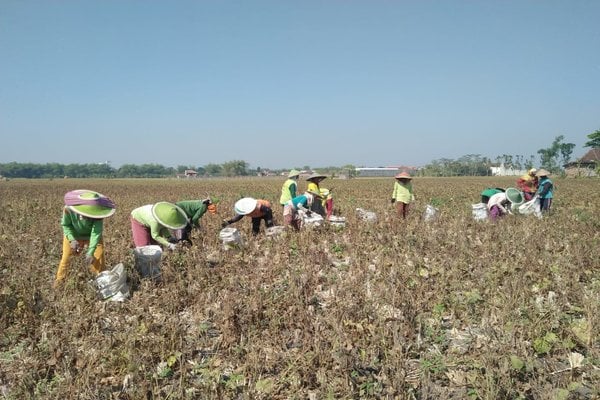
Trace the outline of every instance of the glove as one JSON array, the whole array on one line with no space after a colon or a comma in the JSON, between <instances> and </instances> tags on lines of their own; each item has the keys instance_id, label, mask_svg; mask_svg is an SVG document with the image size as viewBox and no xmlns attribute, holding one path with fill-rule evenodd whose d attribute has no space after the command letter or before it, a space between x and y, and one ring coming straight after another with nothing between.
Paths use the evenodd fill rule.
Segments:
<instances>
[{"instance_id":1,"label":"glove","mask_svg":"<svg viewBox=\"0 0 600 400\"><path fill-rule=\"evenodd\" d=\"M79 251L79 244L77 240L72 240L71 242L70 240L70 245L71 249L77 252Z\"/></svg>"},{"instance_id":2,"label":"glove","mask_svg":"<svg viewBox=\"0 0 600 400\"><path fill-rule=\"evenodd\" d=\"M178 239L174 237L169 237L171 238L167 239L169 243L174 244L176 244L178 241Z\"/></svg>"},{"instance_id":3,"label":"glove","mask_svg":"<svg viewBox=\"0 0 600 400\"><path fill-rule=\"evenodd\" d=\"M396 198L391 198L391 204L394 204L396 200L394 199Z\"/></svg>"},{"instance_id":4,"label":"glove","mask_svg":"<svg viewBox=\"0 0 600 400\"><path fill-rule=\"evenodd\" d=\"M306 215L307 217L311 217L312 215L312 211L308 210L307 212L306 210Z\"/></svg>"},{"instance_id":5,"label":"glove","mask_svg":"<svg viewBox=\"0 0 600 400\"><path fill-rule=\"evenodd\" d=\"M228 226L229 224L229 222L225 220L223 220L221 224L221 227L224 228Z\"/></svg>"},{"instance_id":6,"label":"glove","mask_svg":"<svg viewBox=\"0 0 600 400\"><path fill-rule=\"evenodd\" d=\"M95 261L95 257L93 255L89 254L88 254L85 256L85 260L87 264L91 264Z\"/></svg>"},{"instance_id":7,"label":"glove","mask_svg":"<svg viewBox=\"0 0 600 400\"><path fill-rule=\"evenodd\" d=\"M168 249L171 251L175 251L177 247L176 248L176 244L172 243L169 243L168 245Z\"/></svg>"},{"instance_id":8,"label":"glove","mask_svg":"<svg viewBox=\"0 0 600 400\"><path fill-rule=\"evenodd\" d=\"M205 199L201 202L206 205L210 205L211 203L211 202L210 198L206 198L208 199Z\"/></svg>"}]
</instances>

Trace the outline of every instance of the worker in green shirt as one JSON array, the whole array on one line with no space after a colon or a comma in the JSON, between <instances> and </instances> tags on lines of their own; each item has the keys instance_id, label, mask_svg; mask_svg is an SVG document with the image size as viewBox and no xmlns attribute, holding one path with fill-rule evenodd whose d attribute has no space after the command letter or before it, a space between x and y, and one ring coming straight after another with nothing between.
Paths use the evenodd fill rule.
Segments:
<instances>
[{"instance_id":1,"label":"worker in green shirt","mask_svg":"<svg viewBox=\"0 0 600 400\"><path fill-rule=\"evenodd\" d=\"M114 203L107 197L97 192L89 190L75 190L65 194L64 199L65 205L61 222L63 233L62 255L55 278L54 287L59 286L65 279L69 269L70 260L73 255L85 254L85 261L89 265L90 271L96 275L105 269L103 234L103 219L114 214L116 208Z\"/></svg>"},{"instance_id":2,"label":"worker in green shirt","mask_svg":"<svg viewBox=\"0 0 600 400\"><path fill-rule=\"evenodd\" d=\"M187 242L191 245L190 235L193 228L199 228L200 226L199 222L202 217L207 211L213 215L217 213L217 205L209 198L201 200L185 200L174 203L184 211L188 218L188 224L182 229L174 230L174 237L179 241L183 241Z\"/></svg>"}]
</instances>

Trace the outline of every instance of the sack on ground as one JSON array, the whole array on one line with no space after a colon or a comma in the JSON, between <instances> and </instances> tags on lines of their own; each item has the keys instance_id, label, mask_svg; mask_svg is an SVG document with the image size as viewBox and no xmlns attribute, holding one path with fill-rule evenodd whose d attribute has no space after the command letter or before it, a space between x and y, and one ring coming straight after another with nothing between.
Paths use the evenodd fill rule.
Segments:
<instances>
[{"instance_id":1,"label":"sack on ground","mask_svg":"<svg viewBox=\"0 0 600 400\"><path fill-rule=\"evenodd\" d=\"M103 271L96 277L95 282L99 295L103 300L118 301L123 301L129 297L129 288L127 284L127 275L123 264L120 263L110 270Z\"/></svg>"}]
</instances>

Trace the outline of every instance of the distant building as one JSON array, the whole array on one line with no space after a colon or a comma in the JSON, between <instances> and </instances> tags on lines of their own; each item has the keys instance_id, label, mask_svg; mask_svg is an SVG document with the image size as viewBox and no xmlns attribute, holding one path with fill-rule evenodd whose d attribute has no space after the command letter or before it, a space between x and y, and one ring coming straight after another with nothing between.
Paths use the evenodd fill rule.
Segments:
<instances>
[{"instance_id":1,"label":"distant building","mask_svg":"<svg viewBox=\"0 0 600 400\"><path fill-rule=\"evenodd\" d=\"M196 178L198 174L197 171L190 169L186 169L183 174L179 173L175 175L178 179L185 178Z\"/></svg>"},{"instance_id":2,"label":"distant building","mask_svg":"<svg viewBox=\"0 0 600 400\"><path fill-rule=\"evenodd\" d=\"M396 167L360 167L355 169L356 175L358 177L392 177L402 171Z\"/></svg>"},{"instance_id":3,"label":"distant building","mask_svg":"<svg viewBox=\"0 0 600 400\"><path fill-rule=\"evenodd\" d=\"M566 175L572 177L590 177L597 176L597 170L600 166L600 148L593 148L577 161L568 163L564 165Z\"/></svg>"},{"instance_id":4,"label":"distant building","mask_svg":"<svg viewBox=\"0 0 600 400\"><path fill-rule=\"evenodd\" d=\"M403 166L389 166L387 167L363 167L355 168L355 172L357 177L392 177L396 175L401 172L407 172L412 175L417 171L417 167Z\"/></svg>"},{"instance_id":5,"label":"distant building","mask_svg":"<svg viewBox=\"0 0 600 400\"><path fill-rule=\"evenodd\" d=\"M523 175L527 173L527 170L520 169L516 169L512 167L505 167L504 163L501 163L500 166L496 167L490 167L490 169L491 175L496 176L519 176Z\"/></svg>"}]
</instances>

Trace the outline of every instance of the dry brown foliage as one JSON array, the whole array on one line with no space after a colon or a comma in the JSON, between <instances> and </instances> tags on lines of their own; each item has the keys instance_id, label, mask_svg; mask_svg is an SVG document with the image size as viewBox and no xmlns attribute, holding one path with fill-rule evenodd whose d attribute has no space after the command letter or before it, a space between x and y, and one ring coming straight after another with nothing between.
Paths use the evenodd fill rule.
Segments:
<instances>
[{"instance_id":1,"label":"dry brown foliage","mask_svg":"<svg viewBox=\"0 0 600 400\"><path fill-rule=\"evenodd\" d=\"M513 186L512 178L416 178L413 182L417 198L406 221L398 219L389 203L393 182L388 179L326 180L322 185L334 189L337 213L347 217L347 228L292 232L279 239L250 236L250 220L236 223L248 244L243 251L224 251L218 239L220 217L230 217L234 200L244 195L269 199L277 205L281 179L256 178L220 180L70 180L0 182L0 397L7 399L261 399L383 398L388 399L491 399L598 398L600 383L599 319L600 299L600 180L594 179L555 180L558 188L552 214L542 219L511 215L496 224L473 221L470 204L478 202L480 191L488 186ZM92 278L81 260L74 260L68 282L58 291L51 287L60 256L62 235L59 223L64 192L84 187L111 196L119 210L104 224L107 265L126 264L133 297L122 303L100 301L87 282ZM204 215L201 230L193 233L194 246L164 256L162 282L142 280L134 268L129 218L132 208L162 200L171 201L204 197L208 193L221 199L219 216ZM366 225L354 215L356 206L377 212L379 222ZM426 222L421 218L426 205L433 201L440 209L438 220ZM281 208L274 206L276 218L281 223Z\"/></svg>"}]
</instances>

